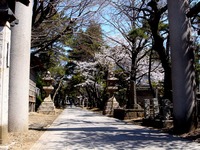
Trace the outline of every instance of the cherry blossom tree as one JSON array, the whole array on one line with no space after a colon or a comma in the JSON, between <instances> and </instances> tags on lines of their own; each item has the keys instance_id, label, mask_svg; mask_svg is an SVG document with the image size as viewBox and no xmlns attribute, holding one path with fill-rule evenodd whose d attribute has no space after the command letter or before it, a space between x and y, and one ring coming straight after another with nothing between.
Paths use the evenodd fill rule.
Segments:
<instances>
[{"instance_id":1,"label":"cherry blossom tree","mask_svg":"<svg viewBox=\"0 0 200 150\"><path fill-rule=\"evenodd\" d=\"M130 53L122 47L118 46L110 48L108 48L104 47L100 53L96 53L95 57L98 62L102 65L107 66L111 71L120 73L119 72L115 70L122 70L120 71L124 73L122 74L130 74L131 70L131 57ZM137 62L137 68L136 73L137 71L136 81L137 85L149 85L149 82L157 83L158 84L159 82L163 82L164 72L160 62L158 59L151 61L151 69L149 72L149 65L150 61L149 60L150 56L145 53L145 51L141 51L138 55ZM126 78L126 82L129 80L130 76L127 76ZM150 75L150 79L149 77Z\"/></svg>"},{"instance_id":2,"label":"cherry blossom tree","mask_svg":"<svg viewBox=\"0 0 200 150\"><path fill-rule=\"evenodd\" d=\"M102 69L97 61L93 62L74 61L74 62L76 65L75 69L75 73L76 73L80 74L83 78L82 82L76 85L74 85L79 91L79 92L82 96L83 97L87 97L90 103L91 103L90 106L93 107L101 107L103 99L102 101L102 97L104 91L105 93L105 79L103 78L105 75L105 70L102 70Z\"/></svg>"}]
</instances>

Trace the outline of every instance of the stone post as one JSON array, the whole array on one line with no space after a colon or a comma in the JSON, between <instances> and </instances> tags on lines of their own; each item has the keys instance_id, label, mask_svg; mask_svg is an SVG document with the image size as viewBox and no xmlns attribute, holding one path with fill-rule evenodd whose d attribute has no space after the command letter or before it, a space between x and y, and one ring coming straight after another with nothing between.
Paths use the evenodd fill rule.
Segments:
<instances>
[{"instance_id":1,"label":"stone post","mask_svg":"<svg viewBox=\"0 0 200 150\"><path fill-rule=\"evenodd\" d=\"M85 98L82 98L82 106L84 109L85 105Z\"/></svg>"},{"instance_id":2,"label":"stone post","mask_svg":"<svg viewBox=\"0 0 200 150\"><path fill-rule=\"evenodd\" d=\"M29 83L30 61L30 57L31 35L31 30L32 8L33 2L34 1L30 0L30 3L28 7L24 5L19 2L16 2L15 13L16 17L19 21L19 23L16 27L12 28L11 45L11 58L10 79L9 104L8 128L10 132L23 132L28 131L28 114L29 92Z\"/></svg>"},{"instance_id":3,"label":"stone post","mask_svg":"<svg viewBox=\"0 0 200 150\"><path fill-rule=\"evenodd\" d=\"M11 33L10 28L10 24L7 22L4 26L0 26L0 144L3 144L7 142L8 130L8 100L9 82L9 69L10 51L10 35Z\"/></svg>"},{"instance_id":4,"label":"stone post","mask_svg":"<svg viewBox=\"0 0 200 150\"><path fill-rule=\"evenodd\" d=\"M153 98L152 100L153 112L153 116L154 118L159 115L159 108L158 99L157 98Z\"/></svg>"},{"instance_id":5,"label":"stone post","mask_svg":"<svg viewBox=\"0 0 200 150\"><path fill-rule=\"evenodd\" d=\"M145 119L150 118L150 99L144 99L144 117Z\"/></svg>"}]
</instances>

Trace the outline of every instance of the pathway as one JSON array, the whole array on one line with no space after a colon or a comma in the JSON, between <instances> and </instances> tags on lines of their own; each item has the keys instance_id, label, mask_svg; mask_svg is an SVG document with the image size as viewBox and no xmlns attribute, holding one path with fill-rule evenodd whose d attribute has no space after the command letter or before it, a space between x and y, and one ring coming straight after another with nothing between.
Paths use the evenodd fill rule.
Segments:
<instances>
[{"instance_id":1,"label":"pathway","mask_svg":"<svg viewBox=\"0 0 200 150\"><path fill-rule=\"evenodd\" d=\"M136 125L128 124L124 122L117 119L104 116L98 114L90 111L75 107L65 109L62 113L47 130L33 146L30 150L200 150L200 144L182 139L168 134L159 132L159 130L154 130L144 127Z\"/></svg>"}]
</instances>

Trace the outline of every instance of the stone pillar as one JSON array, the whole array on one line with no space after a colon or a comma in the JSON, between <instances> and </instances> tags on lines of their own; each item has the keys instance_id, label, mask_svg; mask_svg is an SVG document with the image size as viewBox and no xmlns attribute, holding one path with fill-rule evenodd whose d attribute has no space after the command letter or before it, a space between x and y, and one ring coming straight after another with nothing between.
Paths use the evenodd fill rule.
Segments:
<instances>
[{"instance_id":1,"label":"stone pillar","mask_svg":"<svg viewBox=\"0 0 200 150\"><path fill-rule=\"evenodd\" d=\"M84 109L85 105L85 99L82 99L82 106Z\"/></svg>"},{"instance_id":2,"label":"stone pillar","mask_svg":"<svg viewBox=\"0 0 200 150\"><path fill-rule=\"evenodd\" d=\"M28 7L24 5L19 2L16 2L15 13L17 19L19 19L19 24L13 28L12 27L11 48L11 58L10 77L10 81L9 102L9 109L8 124L9 122L8 128L10 132L21 132L28 131L28 117L29 89L29 83L30 61L30 55L31 37L31 33L32 5L32 0L30 0L30 3Z\"/></svg>"},{"instance_id":3,"label":"stone pillar","mask_svg":"<svg viewBox=\"0 0 200 150\"><path fill-rule=\"evenodd\" d=\"M8 100L9 82L9 73L10 49L10 24L7 22L4 26L0 26L0 144L3 144L7 142L8 130Z\"/></svg>"},{"instance_id":4,"label":"stone pillar","mask_svg":"<svg viewBox=\"0 0 200 150\"><path fill-rule=\"evenodd\" d=\"M144 117L145 119L150 118L150 99L144 99Z\"/></svg>"},{"instance_id":5,"label":"stone pillar","mask_svg":"<svg viewBox=\"0 0 200 150\"><path fill-rule=\"evenodd\" d=\"M159 114L159 108L158 99L157 98L153 98L152 100L153 112L153 116L154 118L158 116Z\"/></svg>"},{"instance_id":6,"label":"stone pillar","mask_svg":"<svg viewBox=\"0 0 200 150\"><path fill-rule=\"evenodd\" d=\"M187 19L186 13L189 8L189 0L168 0L169 23L170 38L170 42L172 58L172 76L173 96L173 100L174 126L175 132L181 134L189 131L196 126L195 113L195 98L194 94L195 90L194 86L195 82L194 66L194 53L192 49L190 49L191 42L190 39L191 35L190 34L190 22L188 17Z\"/></svg>"}]
</instances>

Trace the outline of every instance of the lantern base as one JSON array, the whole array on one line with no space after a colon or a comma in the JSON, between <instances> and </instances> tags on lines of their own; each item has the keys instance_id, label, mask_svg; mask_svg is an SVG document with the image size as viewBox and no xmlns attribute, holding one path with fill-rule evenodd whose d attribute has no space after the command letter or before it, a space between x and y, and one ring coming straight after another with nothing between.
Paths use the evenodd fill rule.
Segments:
<instances>
[{"instance_id":1,"label":"lantern base","mask_svg":"<svg viewBox=\"0 0 200 150\"><path fill-rule=\"evenodd\" d=\"M114 110L114 109L118 109L119 107L119 103L117 102L115 97L113 96L110 98L109 99L106 104L104 111L103 110L103 115L109 116L113 116Z\"/></svg>"},{"instance_id":2,"label":"lantern base","mask_svg":"<svg viewBox=\"0 0 200 150\"><path fill-rule=\"evenodd\" d=\"M39 107L38 109L38 113L40 113L50 115L55 115L55 108L54 104L51 99L52 98L46 97Z\"/></svg>"}]
</instances>

